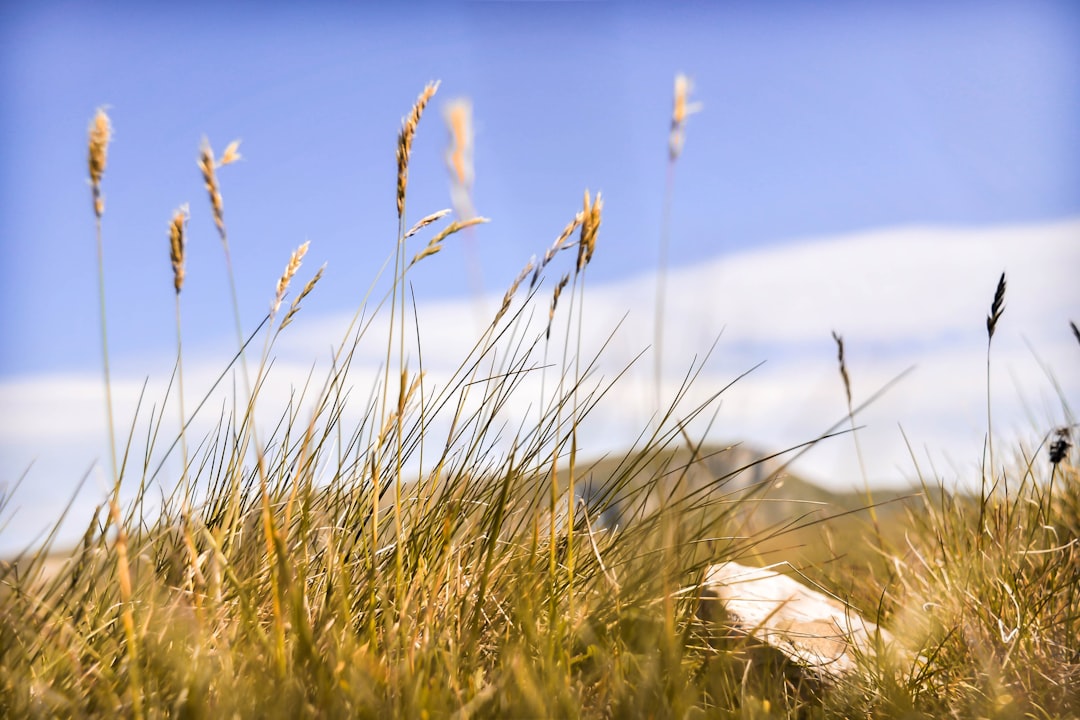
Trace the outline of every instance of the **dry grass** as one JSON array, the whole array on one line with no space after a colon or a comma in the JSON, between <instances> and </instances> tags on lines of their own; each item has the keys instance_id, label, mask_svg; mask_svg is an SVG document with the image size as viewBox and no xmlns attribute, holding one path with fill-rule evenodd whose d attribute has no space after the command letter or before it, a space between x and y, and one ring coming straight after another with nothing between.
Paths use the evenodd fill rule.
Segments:
<instances>
[{"instance_id":1,"label":"dry grass","mask_svg":"<svg viewBox=\"0 0 1080 720\"><path fill-rule=\"evenodd\" d=\"M472 199L472 190L475 173L473 157L474 135L472 117L472 103L467 99L459 98L448 103L443 110L443 116L449 132L449 146L446 152L446 162L451 180L450 192L456 214L459 218L467 219L476 215Z\"/></svg>"},{"instance_id":2,"label":"dry grass","mask_svg":"<svg viewBox=\"0 0 1080 720\"><path fill-rule=\"evenodd\" d=\"M271 305L271 316L276 315L293 277L297 273L308 250L310 242L306 241L292 253L284 271L277 283L274 299Z\"/></svg>"},{"instance_id":3,"label":"dry grass","mask_svg":"<svg viewBox=\"0 0 1080 720\"><path fill-rule=\"evenodd\" d=\"M412 109L407 117L403 122L398 138L397 151L397 212L400 219L404 217L408 177L408 168L414 136L421 117L426 106L438 90L439 82L428 83L418 97Z\"/></svg>"},{"instance_id":4,"label":"dry grass","mask_svg":"<svg viewBox=\"0 0 1080 720\"><path fill-rule=\"evenodd\" d=\"M170 258L173 270L175 291L179 295L184 284L185 274L186 229L190 213L188 207L185 205L175 211L169 226Z\"/></svg>"},{"instance_id":5,"label":"dry grass","mask_svg":"<svg viewBox=\"0 0 1080 720\"><path fill-rule=\"evenodd\" d=\"M0 717L1077 717L1080 708L1080 477L1069 459L1069 434L1049 432L1037 449L998 464L1014 491L969 497L947 493L935 476L875 533L848 514L824 522L804 513L771 516L781 458L749 458L722 469L714 463L733 448L709 448L687 430L714 414L723 390L697 406L685 400L704 360L694 365L654 425L624 455L585 463L579 430L618 379L599 379L596 357L583 357L584 271L594 256L603 202L586 191L582 208L536 263L529 262L508 287L497 313L449 378L429 379L405 312L406 272L439 252L446 237L486 220L465 217L434 231L447 212L431 213L404 231L409 152L421 113L438 86L432 82L420 96L397 138L399 229L394 276L385 296L368 296L338 346L324 382L310 382L268 428L255 421L275 342L323 276L323 267L307 282L276 329L271 324L301 266L308 243L292 253L263 323L266 344L249 384L243 349L253 339L238 326L239 350L217 383L235 380L235 411L207 419L210 386L190 416L185 412L179 316L188 213L178 209L169 226L177 310L177 382L146 417L133 417L125 456L173 462L179 446L182 465L154 506L159 478L135 463L115 465L115 485L64 564L42 571L55 557L50 539L0 569ZM752 662L745 646L727 644L698 614L697 593L709 565L800 551L804 572L896 635L907 651L859 658L855 672L822 686L805 687L788 668ZM234 143L217 162L206 143L198 155L212 218L228 254L217 168L239 157ZM364 344L386 344L385 372L363 398L349 367ZM90 128L90 167L100 248L100 189L110 125L102 112ZM159 407L179 401L180 432L171 446L158 439ZM533 420L508 428L501 409L522 399L536 410ZM549 340L556 321L566 321L562 360L549 362ZM386 338L370 337L371 317L388 306L392 318ZM1005 306L1003 277L987 323L991 338ZM406 264L406 240L428 232L432 239ZM841 338L836 337L851 421L855 415ZM185 428L197 417L213 429L188 445ZM137 486L135 501L122 508L118 492L122 481ZM549 305L534 291L550 275L556 278ZM555 317L567 285L569 310ZM540 393L523 380L540 373ZM761 482L741 481L760 468Z\"/></svg>"},{"instance_id":6,"label":"dry grass","mask_svg":"<svg viewBox=\"0 0 1080 720\"><path fill-rule=\"evenodd\" d=\"M691 103L689 99L693 84L689 77L679 72L674 79L673 106L669 137L669 158L672 163L681 155L685 142L686 123L689 116L701 110L701 103Z\"/></svg>"},{"instance_id":7,"label":"dry grass","mask_svg":"<svg viewBox=\"0 0 1080 720\"><path fill-rule=\"evenodd\" d=\"M98 109L90 126L89 135L88 165L92 190L93 208L95 214L99 221L104 212L104 201L101 195L101 181L105 171L107 163L108 146L112 135L112 124L104 109Z\"/></svg>"}]
</instances>

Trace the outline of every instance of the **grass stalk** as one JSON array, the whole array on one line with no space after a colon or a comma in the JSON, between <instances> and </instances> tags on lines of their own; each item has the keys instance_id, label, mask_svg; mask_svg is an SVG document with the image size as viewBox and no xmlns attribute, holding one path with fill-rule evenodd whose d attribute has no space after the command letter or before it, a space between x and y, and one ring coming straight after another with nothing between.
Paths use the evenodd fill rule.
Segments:
<instances>
[{"instance_id":1,"label":"grass stalk","mask_svg":"<svg viewBox=\"0 0 1080 720\"><path fill-rule=\"evenodd\" d=\"M832 336L837 346L838 352L838 365L845 392L846 405L850 427L861 477L863 482L867 505L879 544L883 541L875 504L860 444L858 429L855 424L855 415L852 396L850 377L846 363L843 337L833 330Z\"/></svg>"}]
</instances>

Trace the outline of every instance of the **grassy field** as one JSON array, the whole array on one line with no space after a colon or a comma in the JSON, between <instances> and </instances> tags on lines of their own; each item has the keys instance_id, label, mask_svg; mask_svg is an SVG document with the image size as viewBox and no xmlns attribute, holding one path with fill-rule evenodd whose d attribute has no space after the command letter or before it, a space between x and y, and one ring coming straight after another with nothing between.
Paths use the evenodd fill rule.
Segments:
<instances>
[{"instance_id":1,"label":"grassy field","mask_svg":"<svg viewBox=\"0 0 1080 720\"><path fill-rule=\"evenodd\" d=\"M690 436L687 426L714 411L715 401L694 408L670 398L660 421L620 457L590 458L579 447L578 427L606 393L579 349L588 274L602 223L602 199L589 193L545 255L511 282L502 306L447 384L426 383L410 313L408 273L417 262L433 262L447 237L484 220L438 213L407 223L408 171L413 136L437 86L430 85L404 120L397 145L399 229L389 290L360 308L334 355L333 370L305 391L311 413L290 404L271 428L255 421L274 346L321 278L321 269L299 286L306 244L296 250L274 288L275 303L260 327L244 332L236 305L237 356L225 373L240 393L235 414L221 417L210 436L162 438L145 447L118 438L109 410L113 494L88 523L81 544L62 553L49 542L0 567L0 716L9 717L925 717L1080 717L1080 477L1069 459L1068 430L1046 436L1033 457L990 445L978 495L953 495L929 478L902 497L833 496L792 476L784 464L798 449L774 458ZM717 642L717 631L698 617L699 586L708 566L728 560L761 565L784 560L891 632L904 651L862 658L856 674L823 684L785 667L756 664L744 643ZM176 296L177 358L164 407L174 408L186 428L202 407L185 396L180 331L188 212L181 208L168 224ZM101 112L90 125L89 166L99 250L107 248L102 193L111 125ZM217 173L238 155L234 144L218 157L207 143L198 158L230 277L229 239ZM349 367L358 346L386 346L382 377L366 398L352 398ZM170 454L180 469L175 492L159 502L149 497L141 458ZM507 430L499 412L538 373L544 379L530 424ZM678 158L688 101L676 95L670 162ZM1004 276L987 318L988 343L1003 315ZM389 336L369 336L370 316L389 314ZM548 358L552 334L564 336L567 353ZM363 406L360 423L345 422L349 402ZM121 506L121 487L138 488L135 501ZM535 305L545 326L531 326L525 309ZM109 390L103 286L102 344Z\"/></svg>"}]
</instances>

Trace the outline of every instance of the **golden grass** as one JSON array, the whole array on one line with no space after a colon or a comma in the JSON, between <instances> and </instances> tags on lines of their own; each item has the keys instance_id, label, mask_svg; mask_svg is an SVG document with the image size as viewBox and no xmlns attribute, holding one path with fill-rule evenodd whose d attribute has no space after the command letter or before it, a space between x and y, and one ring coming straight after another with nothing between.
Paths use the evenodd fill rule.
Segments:
<instances>
[{"instance_id":1,"label":"golden grass","mask_svg":"<svg viewBox=\"0 0 1080 720\"><path fill-rule=\"evenodd\" d=\"M559 252L573 247L573 243L568 241L571 236L582 224L585 218L585 212L578 212L573 219L566 226L550 247L546 251L544 257L535 270L530 284L530 288L535 287L541 275L548 265Z\"/></svg>"},{"instance_id":2,"label":"golden grass","mask_svg":"<svg viewBox=\"0 0 1080 720\"><path fill-rule=\"evenodd\" d=\"M459 218L469 218L475 215L472 200L472 189L475 173L473 158L474 139L471 102L463 97L448 103L443 110L443 116L449 132L449 145L446 151L445 158L450 177L450 190L455 210Z\"/></svg>"},{"instance_id":3,"label":"golden grass","mask_svg":"<svg viewBox=\"0 0 1080 720\"><path fill-rule=\"evenodd\" d=\"M530 260L518 274L505 293L499 310L496 315L493 324L498 324L508 310L515 295L521 283L534 269L535 263Z\"/></svg>"},{"instance_id":4,"label":"golden grass","mask_svg":"<svg viewBox=\"0 0 1080 720\"><path fill-rule=\"evenodd\" d=\"M215 225L220 235L225 236L225 230L223 208L223 200L221 195L216 173L217 163L214 156L213 149L205 138L200 148L198 163L210 201Z\"/></svg>"},{"instance_id":5,"label":"golden grass","mask_svg":"<svg viewBox=\"0 0 1080 720\"><path fill-rule=\"evenodd\" d=\"M571 276L568 273L563 275L553 290L549 311L548 322L545 333L545 337L549 340L553 322L559 299Z\"/></svg>"},{"instance_id":6,"label":"golden grass","mask_svg":"<svg viewBox=\"0 0 1080 720\"><path fill-rule=\"evenodd\" d=\"M673 162L680 156L685 143L685 131L687 118L701 109L700 103L690 103L689 96L693 87L692 81L684 74L680 73L675 76L674 85L673 106L669 136L669 159Z\"/></svg>"},{"instance_id":7,"label":"golden grass","mask_svg":"<svg viewBox=\"0 0 1080 720\"><path fill-rule=\"evenodd\" d=\"M414 136L421 117L426 106L435 94L439 85L438 80L427 84L418 97L411 111L403 123L398 137L397 152L397 211L399 219L403 219L408 178L408 168Z\"/></svg>"},{"instance_id":8,"label":"golden grass","mask_svg":"<svg viewBox=\"0 0 1080 720\"><path fill-rule=\"evenodd\" d=\"M130 678L129 691L132 702L133 716L137 719L143 718L143 704L140 674L139 647L134 620L133 603L133 587L129 557L128 538L120 509L118 498L114 494L109 503L109 517L116 530L116 538L114 542L114 549L116 553L116 571L121 605L121 621L126 641L126 649L128 657Z\"/></svg>"},{"instance_id":9,"label":"golden grass","mask_svg":"<svg viewBox=\"0 0 1080 720\"><path fill-rule=\"evenodd\" d=\"M88 131L89 137L88 162L92 191L94 214L100 219L104 211L104 201L101 195L101 181L105 171L107 163L108 148L112 135L112 127L110 119L103 108L99 108L95 114Z\"/></svg>"},{"instance_id":10,"label":"golden grass","mask_svg":"<svg viewBox=\"0 0 1080 720\"><path fill-rule=\"evenodd\" d=\"M413 225L404 235L404 239L408 239L416 234L422 229L448 215L452 210L448 209L444 209L428 215L427 215Z\"/></svg>"},{"instance_id":11,"label":"golden grass","mask_svg":"<svg viewBox=\"0 0 1080 720\"><path fill-rule=\"evenodd\" d=\"M792 518L760 531L749 524L776 473L760 487L726 491L723 484L767 459L720 471L688 428L708 417L723 392L688 410L679 403L703 366L691 367L672 404L639 446L604 463L579 464L579 426L611 387L581 355L585 269L593 256L604 203L592 195L538 262L528 262L508 288L495 319L451 376L426 387L418 333L415 371L407 354L405 240L447 216L430 213L405 233L404 200L411 136L436 83L423 92L398 137L399 221L394 285L377 306L392 298L384 380L375 380L356 425L345 410L356 379L348 370L371 322L346 332L325 383L290 399L278 424L259 442L255 403L273 364L266 361L277 334L270 328L256 380L189 457L184 432L191 419L184 413L179 320L188 212L178 208L169 225L174 276L183 468L177 493L164 492L156 519L141 514L165 481L133 463L116 466L112 494L89 522L83 541L52 579L40 579L52 539L29 559L29 573L0 562L0 716L303 717L1075 717L1080 707L1076 638L1080 629L1080 477L1069 461L1068 429L1044 437L1052 466L1038 453L1020 463L1017 493L966 498L924 485L906 523L885 524L875 539L860 524L839 538L838 552L808 547L807 572L910 642L917 664L862 657L853 676L810 697L784 669L747 662L746 647L725 645L695 610L706 567L764 552L788 552L820 542L818 519ZM558 253L576 246L577 260L553 288L546 329L530 324L531 291L519 312L509 313L520 284L531 274L530 292ZM226 240L216 169L240 157L233 142L217 162L206 142L198 160L218 233ZM547 363L554 313L574 274L562 365ZM110 128L107 118L90 126L91 182L98 199ZM277 313L306 256L307 242L291 254L264 323ZM536 423L507 429L499 410L519 398L540 409ZM412 262L435 254L448 236L487 219L461 218L439 231ZM159 456L156 428L139 448L135 419L127 448L133 458ZM277 330L287 325L323 275L324 265L297 295ZM118 494L123 476L141 479L126 518ZM843 340L835 334L849 414L855 416ZM521 378L540 372L540 396L519 396ZM990 336L1004 306L1004 277L991 307ZM423 440L443 420L448 426L445 443ZM403 487L403 464L416 454L419 469ZM610 510L619 511L619 527L595 522ZM553 393L544 392L549 366L560 375ZM690 114L686 86L678 116ZM95 202L100 252L101 206ZM382 498L392 492L393 517Z\"/></svg>"},{"instance_id":12,"label":"golden grass","mask_svg":"<svg viewBox=\"0 0 1080 720\"><path fill-rule=\"evenodd\" d=\"M174 288L177 295L181 292L185 278L186 227L190 216L188 205L183 205L175 211L169 225L170 257L174 278Z\"/></svg>"},{"instance_id":13,"label":"golden grass","mask_svg":"<svg viewBox=\"0 0 1080 720\"><path fill-rule=\"evenodd\" d=\"M443 241L448 237L469 227L489 222L491 221L487 218L481 217L474 217L464 220L456 220L451 223L445 228L435 235L421 251L415 255L409 265L410 267L425 258L433 255L441 251Z\"/></svg>"},{"instance_id":14,"label":"golden grass","mask_svg":"<svg viewBox=\"0 0 1080 720\"><path fill-rule=\"evenodd\" d=\"M326 267L325 262L312 278L307 282L302 290L293 301L288 311L279 326L279 331L288 325L299 310L301 302L311 293L319 281L322 277Z\"/></svg>"},{"instance_id":15,"label":"golden grass","mask_svg":"<svg viewBox=\"0 0 1080 720\"><path fill-rule=\"evenodd\" d=\"M600 192L596 194L595 200L590 201L589 191L585 189L579 244L579 250L577 264L577 272L583 271L592 258L595 248L597 234L601 221L603 203Z\"/></svg>"},{"instance_id":16,"label":"golden grass","mask_svg":"<svg viewBox=\"0 0 1080 720\"><path fill-rule=\"evenodd\" d=\"M282 275L277 282L275 296L271 306L271 315L276 315L280 307L282 301L293 278L299 269L310 245L310 241L305 241L295 250L291 254L286 267Z\"/></svg>"}]
</instances>

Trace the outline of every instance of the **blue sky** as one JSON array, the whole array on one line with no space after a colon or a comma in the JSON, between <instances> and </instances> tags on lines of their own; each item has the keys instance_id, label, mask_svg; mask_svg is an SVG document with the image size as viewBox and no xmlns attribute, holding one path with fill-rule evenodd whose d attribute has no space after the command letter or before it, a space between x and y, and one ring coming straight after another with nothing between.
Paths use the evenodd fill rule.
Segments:
<instances>
[{"instance_id":1,"label":"blue sky","mask_svg":"<svg viewBox=\"0 0 1080 720\"><path fill-rule=\"evenodd\" d=\"M240 137L246 162L222 174L247 321L262 312L268 287L291 248L310 238L313 260L330 262L318 308L352 308L360 286L392 242L393 135L423 83L441 78L440 100L470 96L476 114L476 207L495 222L418 284L421 292L443 297L465 293L466 251L480 260L486 287L497 287L567 222L584 188L602 189L607 196L605 232L614 248L595 266L594 279L613 279L648 270L656 263L672 76L687 72L706 111L690 120L687 148L676 175L672 262L689 263L748 246L913 222L976 225L1055 219L1080 212L1080 12L1069 2L755 4L504 3L380 8L332 3L173 7L140 4L34 3L2 10L2 134L7 139L0 185L0 233L8 260L1 272L6 302L21 312L5 317L0 373L82 368L96 333L92 238L85 179L85 129L95 107L108 104L117 130L105 183L109 300L127 320L114 322L113 343L119 354L170 341L168 267L163 230L174 207L188 201L193 209L187 316L191 338L222 332L223 270L193 157L204 134L219 148ZM446 134L435 112L418 134L411 207L414 217L449 204L441 156Z\"/></svg>"},{"instance_id":2,"label":"blue sky","mask_svg":"<svg viewBox=\"0 0 1080 720\"><path fill-rule=\"evenodd\" d=\"M194 159L203 135L219 150L236 137L245 160L220 171L245 326L260 320L291 249L310 239L309 270L327 262L327 276L304 309L313 321L353 310L394 242L394 140L401 119L426 81L443 81L414 145L409 204L410 219L450 205L442 154L447 135L437 109L454 97L472 99L476 129L475 208L493 222L458 240L414 278L419 299L449 303L472 296L468 268L478 262L485 292L499 294L528 258L543 251L578 208L584 188L605 193L604 225L589 280L601 288L646 278L657 263L673 76L688 73L704 110L689 119L686 148L676 167L670 255L673 268L691 270L718 259L758 257L760 273L817 239L902 228L958 230L1043 226L1080 217L1080 6L1064 0L986 2L668 3L487 2L403 5L253 3L174 5L139 3L6 3L0 10L0 216L2 320L0 379L10 391L52 378L100 377L93 223L86 177L86 128L96 106L107 105L116 128L104 184L106 263L111 349L121 377L167 374L175 340L166 228L173 209L188 201L192 210L184 317L185 349L209 353L233 340L225 271ZM1005 253L974 280L987 301L1005 256L1023 258L1024 239L985 246ZM1072 282L1028 283L1053 308L1080 308ZM6 476L30 462L35 445L8 439L2 459ZM762 330L762 338L734 356L751 365L782 342ZM1080 242L1071 231L1030 247L1059 252ZM726 307L714 311L717 331L746 308ZM630 330L643 347L651 341L651 327ZM905 336L905 352L931 340ZM865 358L886 350L868 340ZM829 355L827 331L814 350ZM914 278L919 293L942 293ZM932 241L921 263L935 264Z\"/></svg>"}]
</instances>

